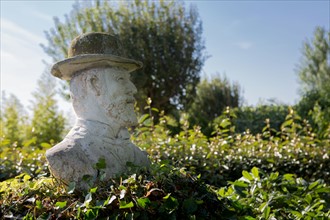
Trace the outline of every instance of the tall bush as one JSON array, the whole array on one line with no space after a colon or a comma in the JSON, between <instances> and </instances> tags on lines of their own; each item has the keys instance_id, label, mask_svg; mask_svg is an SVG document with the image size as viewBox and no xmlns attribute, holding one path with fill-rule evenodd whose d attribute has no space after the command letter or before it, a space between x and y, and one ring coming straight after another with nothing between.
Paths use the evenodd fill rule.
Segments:
<instances>
[{"instance_id":1,"label":"tall bush","mask_svg":"<svg viewBox=\"0 0 330 220\"><path fill-rule=\"evenodd\" d=\"M193 100L187 111L189 117L189 121L192 126L195 125L201 126L202 131L205 135L210 136L213 130L212 121L216 118L221 115L224 110L228 107L234 108L239 106L241 101L241 89L238 83L230 83L227 77L219 77L211 79L210 81L205 79L198 84L196 88L196 95L191 99Z\"/></svg>"}]
</instances>

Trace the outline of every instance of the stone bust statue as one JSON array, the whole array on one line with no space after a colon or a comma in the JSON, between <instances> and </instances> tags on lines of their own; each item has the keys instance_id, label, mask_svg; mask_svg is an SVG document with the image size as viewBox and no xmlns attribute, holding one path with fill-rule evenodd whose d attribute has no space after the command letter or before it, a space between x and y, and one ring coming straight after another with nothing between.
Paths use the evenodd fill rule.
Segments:
<instances>
[{"instance_id":1,"label":"stone bust statue","mask_svg":"<svg viewBox=\"0 0 330 220\"><path fill-rule=\"evenodd\" d=\"M104 159L106 164L105 173L108 178L126 171L126 163L130 162L138 166L144 167L150 165L146 152L142 151L130 141L130 136L126 127L136 125L137 119L134 110L134 106L135 100L133 96L137 91L135 86L130 80L130 72L142 67L142 63L137 61L125 58L122 53L120 44L117 38L111 35L103 33L90 33L81 35L73 40L69 49L68 58L53 65L51 73L58 78L70 81L70 89L73 107L77 117L76 124L66 136L63 141L46 151L46 157L49 163L49 167L53 175L66 183L75 182L82 185L82 178L86 175L96 178L99 172L94 166L100 159Z\"/></svg>"}]
</instances>

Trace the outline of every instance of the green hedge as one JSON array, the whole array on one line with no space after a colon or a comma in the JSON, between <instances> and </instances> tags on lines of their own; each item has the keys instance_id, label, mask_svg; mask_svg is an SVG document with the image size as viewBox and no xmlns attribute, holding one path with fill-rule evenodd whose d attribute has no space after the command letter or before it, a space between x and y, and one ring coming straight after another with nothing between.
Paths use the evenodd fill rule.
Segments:
<instances>
[{"instance_id":1,"label":"green hedge","mask_svg":"<svg viewBox=\"0 0 330 220\"><path fill-rule=\"evenodd\" d=\"M309 125L291 110L278 130L271 127L269 122L260 134L255 135L248 132L236 133L230 108L218 119L213 136L209 138L202 134L198 126L191 129L186 116L182 115L179 125L175 125L173 119L160 113L157 125L153 121L153 114L159 114L154 108L150 113L140 117L140 125L132 131L132 141L149 153L152 164L150 171L137 172L132 168L131 172L106 182L101 179L87 191L74 191L74 183L66 187L60 185L50 176L43 152L51 146L46 143L36 146L34 140L26 140L21 147L4 139L1 140L0 157L1 174L0 193L0 213L10 218L39 219L151 219L321 219L329 219L330 211L329 169L330 165L330 134L326 134L324 139L318 139ZM169 126L179 126L181 133L172 136Z\"/></svg>"},{"instance_id":2,"label":"green hedge","mask_svg":"<svg viewBox=\"0 0 330 220\"><path fill-rule=\"evenodd\" d=\"M152 116L148 115L141 117L140 126L135 132L133 140L137 145L147 150L153 161L158 162L162 162L166 161L173 166L185 167L197 175L201 174L203 179L212 185L222 186L226 185L228 180L234 180L240 177L243 170L249 170L255 166L260 168L268 172L279 172L280 174L291 173L295 173L307 180L314 181L318 179L322 179L330 184L330 162L329 158L330 154L330 133L326 138L321 140L317 139L310 126L291 110L280 127L280 131L274 129L267 123L261 134L253 135L248 132L240 133L235 133L235 128L232 123L233 117L229 109L224 115L218 118L219 120L212 138L208 138L201 132L199 127L189 128L189 122L182 117L180 124L182 130L179 134L172 136L167 128L170 118L161 115L159 124L153 124L152 120Z\"/></svg>"},{"instance_id":3,"label":"green hedge","mask_svg":"<svg viewBox=\"0 0 330 220\"><path fill-rule=\"evenodd\" d=\"M229 182L228 186L219 188L205 184L197 177L193 176L183 168L179 169L162 164L154 164L147 173L127 175L104 182L100 180L87 191L76 191L73 183L66 187L59 185L51 178L44 178L32 179L28 174L23 174L15 178L0 183L0 193L1 197L0 210L5 218L42 219L169 219L292 219L330 219L330 187L321 180L309 183L303 179L291 174L280 175L276 172L266 175L260 170L254 167L251 172L243 171L241 178L233 182Z\"/></svg>"}]
</instances>

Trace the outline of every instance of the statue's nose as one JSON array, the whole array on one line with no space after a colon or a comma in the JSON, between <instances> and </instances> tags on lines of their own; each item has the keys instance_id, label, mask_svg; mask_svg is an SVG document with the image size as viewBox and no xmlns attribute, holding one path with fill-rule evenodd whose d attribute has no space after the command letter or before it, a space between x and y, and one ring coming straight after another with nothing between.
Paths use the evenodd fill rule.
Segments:
<instances>
[{"instance_id":1,"label":"statue's nose","mask_svg":"<svg viewBox=\"0 0 330 220\"><path fill-rule=\"evenodd\" d=\"M128 92L132 94L136 94L137 93L137 89L135 85L130 81L128 81L128 86L127 84Z\"/></svg>"}]
</instances>

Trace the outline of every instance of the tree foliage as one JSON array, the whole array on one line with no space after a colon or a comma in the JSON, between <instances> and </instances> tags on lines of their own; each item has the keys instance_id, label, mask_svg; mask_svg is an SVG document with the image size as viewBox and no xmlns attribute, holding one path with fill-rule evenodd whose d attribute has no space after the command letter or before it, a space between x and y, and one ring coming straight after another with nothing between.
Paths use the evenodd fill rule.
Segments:
<instances>
[{"instance_id":1,"label":"tree foliage","mask_svg":"<svg viewBox=\"0 0 330 220\"><path fill-rule=\"evenodd\" d=\"M17 146L21 145L24 138L25 138L26 130L27 116L22 105L16 96L12 94L8 97L3 93L1 109L1 132L0 130L1 137L1 141L8 142L9 145L13 144Z\"/></svg>"},{"instance_id":2,"label":"tree foliage","mask_svg":"<svg viewBox=\"0 0 330 220\"><path fill-rule=\"evenodd\" d=\"M62 137L65 126L65 118L58 110L57 102L55 98L56 90L55 91L56 84L55 80L48 72L44 72L41 77L38 81L38 86L36 90L33 94L34 100L32 104L32 110L33 114L31 122L31 133L29 134L30 138L35 136L37 137L36 141L37 145L50 142L56 143L62 140Z\"/></svg>"},{"instance_id":3,"label":"tree foliage","mask_svg":"<svg viewBox=\"0 0 330 220\"><path fill-rule=\"evenodd\" d=\"M58 18L55 18L55 27L46 32L45 31L48 42L47 46L43 45L44 51L53 58L53 62L61 60L67 56L67 49L72 39L80 34L93 31L106 32L113 34L118 35L122 42L124 50L128 57L142 61L144 65L143 69L137 71L132 75L132 79L138 88L137 101L141 109L145 105L145 101L148 97L152 98L154 107L165 110L167 113L178 108L182 108L186 107L190 100L185 94L195 94L195 88L200 78L199 73L205 59L204 50L204 44L202 38L202 23L196 9L192 7L186 9L183 2L171 1L124 1L118 2L102 1L98 1L86 3L82 2L76 4L69 15L65 15L65 22L60 22Z\"/></svg>"},{"instance_id":4,"label":"tree foliage","mask_svg":"<svg viewBox=\"0 0 330 220\"><path fill-rule=\"evenodd\" d=\"M314 37L311 41L307 41L304 43L303 56L299 66L298 67L298 73L303 93L304 92L317 91L321 93L326 96L330 97L330 32L321 27L317 27L314 33Z\"/></svg>"},{"instance_id":5,"label":"tree foliage","mask_svg":"<svg viewBox=\"0 0 330 220\"><path fill-rule=\"evenodd\" d=\"M211 122L216 118L222 114L226 107L230 107L234 108L239 106L241 99L241 89L238 83L230 83L227 77L223 77L223 80L220 76L209 81L205 79L198 84L196 90L196 95L193 100L188 111L190 125L197 125L201 126L203 133L209 136L213 130L213 126Z\"/></svg>"},{"instance_id":6,"label":"tree foliage","mask_svg":"<svg viewBox=\"0 0 330 220\"><path fill-rule=\"evenodd\" d=\"M255 134L262 133L263 129L268 126L278 131L281 129L281 125L285 120L288 113L289 106L284 105L270 104L261 104L254 107L250 106L246 106L235 109L235 113L236 117L234 120L235 127L236 132L242 133L248 130L250 133Z\"/></svg>"},{"instance_id":7,"label":"tree foliage","mask_svg":"<svg viewBox=\"0 0 330 220\"><path fill-rule=\"evenodd\" d=\"M317 27L315 31L313 39L304 43L303 57L298 67L297 71L300 81L302 94L302 98L297 107L299 112L302 116L310 119L315 126L322 134L325 129L330 129L330 56L330 31L320 27Z\"/></svg>"}]
</instances>

